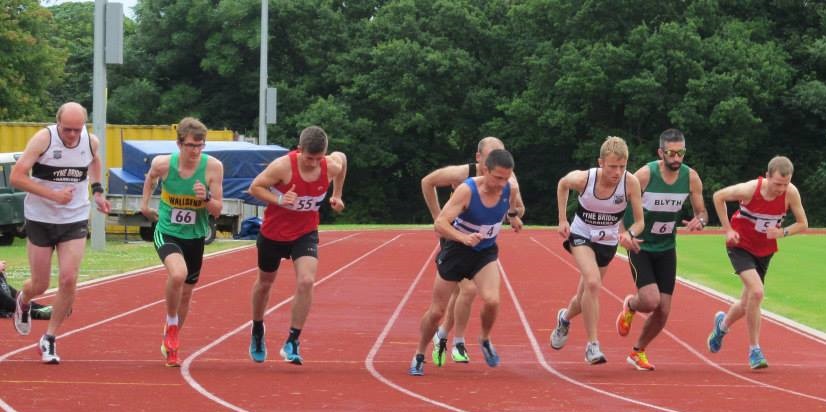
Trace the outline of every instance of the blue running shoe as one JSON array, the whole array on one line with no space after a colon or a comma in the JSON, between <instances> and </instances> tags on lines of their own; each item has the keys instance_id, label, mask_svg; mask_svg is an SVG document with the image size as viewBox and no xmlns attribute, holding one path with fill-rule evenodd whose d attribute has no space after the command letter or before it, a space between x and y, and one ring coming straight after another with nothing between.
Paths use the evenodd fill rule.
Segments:
<instances>
[{"instance_id":1,"label":"blue running shoe","mask_svg":"<svg viewBox=\"0 0 826 412\"><path fill-rule=\"evenodd\" d=\"M499 356L495 350L490 340L484 340L479 342L486 362L490 367L495 367L499 365L500 360Z\"/></svg>"},{"instance_id":2,"label":"blue running shoe","mask_svg":"<svg viewBox=\"0 0 826 412\"><path fill-rule=\"evenodd\" d=\"M751 369L761 369L769 367L767 361L762 353L761 349L758 347L754 348L750 351L749 358L749 362Z\"/></svg>"},{"instance_id":3,"label":"blue running shoe","mask_svg":"<svg viewBox=\"0 0 826 412\"><path fill-rule=\"evenodd\" d=\"M424 376L423 366L425 362L425 358L424 354L417 354L412 361L409 369L408 374L412 376Z\"/></svg>"},{"instance_id":4,"label":"blue running shoe","mask_svg":"<svg viewBox=\"0 0 826 412\"><path fill-rule=\"evenodd\" d=\"M284 345L280 351L280 355L288 362L297 365L302 365L303 361L302 357L299 354L299 345L300 345L298 341L291 341L287 340Z\"/></svg>"},{"instance_id":5,"label":"blue running shoe","mask_svg":"<svg viewBox=\"0 0 826 412\"><path fill-rule=\"evenodd\" d=\"M267 355L267 351L265 339L263 334L256 336L256 334L251 334L251 340L249 350L249 354L251 359L255 362L260 363L265 362Z\"/></svg>"},{"instance_id":6,"label":"blue running shoe","mask_svg":"<svg viewBox=\"0 0 826 412\"><path fill-rule=\"evenodd\" d=\"M716 353L720 351L722 344L723 338L727 332L722 330L723 321L725 317L725 312L719 311L715 314L714 321L714 327L708 338L707 342L708 348L711 353Z\"/></svg>"}]
</instances>

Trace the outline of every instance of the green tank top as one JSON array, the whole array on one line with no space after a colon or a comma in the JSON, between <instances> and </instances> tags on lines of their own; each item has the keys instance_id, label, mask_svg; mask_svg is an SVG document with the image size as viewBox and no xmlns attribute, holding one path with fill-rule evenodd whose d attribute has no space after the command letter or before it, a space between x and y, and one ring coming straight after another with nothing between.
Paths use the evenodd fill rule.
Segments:
<instances>
[{"instance_id":1,"label":"green tank top","mask_svg":"<svg viewBox=\"0 0 826 412\"><path fill-rule=\"evenodd\" d=\"M195 172L191 177L185 179L179 176L179 153L173 153L170 158L170 164L168 176L162 183L161 199L158 208L159 220L156 227L156 231L183 239L190 239L205 238L208 231L208 215L204 201L196 198L193 186L197 180L207 186L206 169L208 161L208 156L203 154Z\"/></svg>"},{"instance_id":2,"label":"green tank top","mask_svg":"<svg viewBox=\"0 0 826 412\"><path fill-rule=\"evenodd\" d=\"M650 180L642 196L642 200L644 212L645 228L638 237L644 241L640 246L642 250L653 252L661 252L675 248L675 239L677 222L680 217L683 206L690 192L690 167L681 164L677 180L672 184L667 184L663 179L659 169L658 161L652 161L646 165L650 172ZM624 217L624 223L627 229L633 223L633 213L629 204Z\"/></svg>"}]
</instances>

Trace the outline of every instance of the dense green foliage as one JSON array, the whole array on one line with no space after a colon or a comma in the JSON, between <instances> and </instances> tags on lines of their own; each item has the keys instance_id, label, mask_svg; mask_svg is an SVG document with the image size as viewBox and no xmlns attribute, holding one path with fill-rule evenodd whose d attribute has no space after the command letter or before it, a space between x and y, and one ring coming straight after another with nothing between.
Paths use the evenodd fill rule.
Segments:
<instances>
[{"instance_id":1,"label":"dense green foliage","mask_svg":"<svg viewBox=\"0 0 826 412\"><path fill-rule=\"evenodd\" d=\"M557 180L567 171L593 166L600 143L608 135L624 136L633 151L628 168L634 170L654 157L659 133L670 126L684 130L690 152L685 162L697 169L704 181L706 197L722 186L756 177L775 153L790 156L797 166L794 182L801 188L811 224L826 225L826 168L823 132L826 121L826 7L822 2L787 0L700 0L672 2L645 0L366 0L351 2L324 0L270 0L269 83L279 89L279 123L269 127L270 142L292 147L300 130L311 123L323 126L332 138L331 149L345 151L351 160L345 196L349 209L336 219L351 222L426 222L429 218L419 192L419 178L438 166L472 160L478 139L488 135L500 136L516 156L518 174L528 209L526 223L556 224L554 193ZM109 121L113 123L171 123L186 115L200 116L211 128L229 128L249 135L257 131L260 1L140 0L134 22L128 22L124 65L109 67ZM0 86L0 119L5 120L43 118L45 109L71 97L84 103L89 97L92 4L51 6L52 17L28 0L7 0L39 18L36 26L10 6L3 10L16 25L0 24L0 36L21 32L42 43L36 63L61 73L31 79L24 87ZM0 70L23 71L14 59L0 52ZM43 102L41 88L52 91L54 102Z\"/></svg>"}]
</instances>

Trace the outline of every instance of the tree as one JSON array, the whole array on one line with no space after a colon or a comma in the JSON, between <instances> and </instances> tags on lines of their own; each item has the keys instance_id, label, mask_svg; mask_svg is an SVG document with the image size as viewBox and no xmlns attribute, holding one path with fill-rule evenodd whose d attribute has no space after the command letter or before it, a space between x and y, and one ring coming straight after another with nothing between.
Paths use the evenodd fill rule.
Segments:
<instances>
[{"instance_id":1,"label":"tree","mask_svg":"<svg viewBox=\"0 0 826 412\"><path fill-rule=\"evenodd\" d=\"M51 13L34 0L6 0L0 4L0 119L10 121L43 121L51 118L57 109L50 99L49 92L62 81L67 52L49 41L57 30Z\"/></svg>"}]
</instances>

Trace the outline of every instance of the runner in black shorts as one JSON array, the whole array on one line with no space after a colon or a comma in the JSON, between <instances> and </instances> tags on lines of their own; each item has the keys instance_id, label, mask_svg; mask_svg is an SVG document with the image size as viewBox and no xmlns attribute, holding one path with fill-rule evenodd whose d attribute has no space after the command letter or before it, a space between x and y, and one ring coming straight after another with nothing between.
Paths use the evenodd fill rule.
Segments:
<instances>
[{"instance_id":1,"label":"runner in black shorts","mask_svg":"<svg viewBox=\"0 0 826 412\"><path fill-rule=\"evenodd\" d=\"M437 256L436 261L439 275L446 281L454 282L458 282L464 279L472 280L479 271L491 262L495 262L498 258L498 245L494 245L486 249L480 251L476 251L472 248L451 240L445 240L441 251Z\"/></svg>"},{"instance_id":2,"label":"runner in black shorts","mask_svg":"<svg viewBox=\"0 0 826 412\"><path fill-rule=\"evenodd\" d=\"M420 338L408 372L412 376L424 375L425 352L446 312L451 295L463 279L471 279L477 287L478 294L482 302L481 318L480 347L488 366L495 367L499 365L499 356L490 340L490 334L499 309L500 289L500 275L497 263L498 249L496 242L504 220L519 195L519 188L508 183L514 168L512 155L503 149L495 149L490 152L485 163L488 172L481 176L469 178L458 186L436 219L435 228L438 234L445 239L436 261L438 272L433 284L432 300L419 325ZM510 221L515 232L521 230L521 220L516 219ZM442 366L444 356L433 358L437 366Z\"/></svg>"},{"instance_id":3,"label":"runner in black shorts","mask_svg":"<svg viewBox=\"0 0 826 412\"><path fill-rule=\"evenodd\" d=\"M569 252L571 252L571 246L580 246L584 245L592 249L596 257L597 266L601 268L607 267L615 255L617 250L617 245L613 245L613 246L590 242L590 239L572 233L563 243L563 247Z\"/></svg>"},{"instance_id":4,"label":"runner in black shorts","mask_svg":"<svg viewBox=\"0 0 826 412\"><path fill-rule=\"evenodd\" d=\"M619 336L627 336L630 332L632 320L636 312L650 313L626 361L638 370L649 371L655 367L649 363L645 349L665 326L669 315L676 279L676 229L680 221L690 232L704 229L707 215L702 196L702 182L697 172L683 163L686 151L684 134L676 129L667 129L660 135L659 160L651 161L635 172L642 188L645 226L638 236L642 239L639 252L629 251L628 255L633 279L637 289L635 294L626 296L623 302L623 307L617 317L616 328ZM690 201L693 217L689 220L681 220L686 199ZM626 211L624 223L629 226L631 222L630 211Z\"/></svg>"},{"instance_id":5,"label":"runner in black shorts","mask_svg":"<svg viewBox=\"0 0 826 412\"><path fill-rule=\"evenodd\" d=\"M734 269L734 274L739 275L746 270L755 270L759 276L761 283L765 283L765 277L771 260L774 254L758 257L741 248L733 247L727 247L727 254Z\"/></svg>"},{"instance_id":6,"label":"runner in black shorts","mask_svg":"<svg viewBox=\"0 0 826 412\"><path fill-rule=\"evenodd\" d=\"M202 266L205 243L205 238L187 239L180 238L167 234L159 233L155 236L161 236L162 243L155 242L154 245L157 253L162 263L169 255L177 253L182 255L186 264L187 275L185 281L186 284L192 285L197 284Z\"/></svg>"},{"instance_id":7,"label":"runner in black shorts","mask_svg":"<svg viewBox=\"0 0 826 412\"><path fill-rule=\"evenodd\" d=\"M275 272L279 268L281 259L285 259L289 258L294 261L303 256L309 256L317 259L319 238L317 231L312 231L291 242L282 242L269 239L259 233L257 240L258 256L258 268L265 272Z\"/></svg>"}]
</instances>

